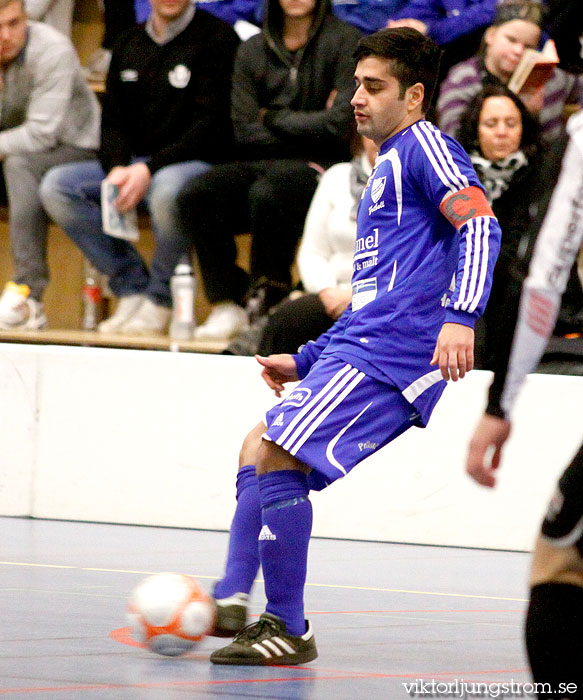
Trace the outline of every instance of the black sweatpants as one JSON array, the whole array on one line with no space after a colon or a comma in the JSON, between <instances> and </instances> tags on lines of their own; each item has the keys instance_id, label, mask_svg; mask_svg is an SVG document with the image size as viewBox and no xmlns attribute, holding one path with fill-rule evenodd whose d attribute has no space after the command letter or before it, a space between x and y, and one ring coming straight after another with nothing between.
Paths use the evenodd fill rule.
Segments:
<instances>
[{"instance_id":1,"label":"black sweatpants","mask_svg":"<svg viewBox=\"0 0 583 700\"><path fill-rule=\"evenodd\" d=\"M241 233L253 234L251 253L251 284L263 278L289 286L291 279L290 270L303 229L305 217L318 181L318 172L305 161L295 160L274 160L227 163L215 166L208 172L190 181L178 196L179 217L185 227L184 233L191 237L196 251L207 297L211 303L229 300L241 303L249 286L249 277L245 271L236 265L236 248L234 236Z\"/></svg>"}]
</instances>

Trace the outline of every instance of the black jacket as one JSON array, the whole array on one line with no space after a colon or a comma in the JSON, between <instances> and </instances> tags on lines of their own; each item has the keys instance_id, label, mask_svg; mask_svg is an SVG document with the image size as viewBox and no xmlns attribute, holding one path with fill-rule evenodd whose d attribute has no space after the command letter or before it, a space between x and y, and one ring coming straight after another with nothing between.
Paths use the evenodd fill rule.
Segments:
<instances>
[{"instance_id":1,"label":"black jacket","mask_svg":"<svg viewBox=\"0 0 583 700\"><path fill-rule=\"evenodd\" d=\"M134 27L122 36L114 48L104 96L100 158L106 173L115 165L127 165L134 156L146 156L152 174L165 165L192 160L201 160L213 163L220 162L232 154L232 132L229 118L231 77L235 52L240 40L228 24L197 8L193 19L181 33L165 45L156 44L142 26Z\"/></svg>"},{"instance_id":2,"label":"black jacket","mask_svg":"<svg viewBox=\"0 0 583 700\"><path fill-rule=\"evenodd\" d=\"M263 31L241 45L237 53L234 69L231 113L239 158L248 160L297 158L315 161L325 165L350 158L349 145L354 123L353 110L349 103L353 93L354 62L352 53L361 35L357 29L335 17L327 0L317 0L316 12L307 44L295 53L288 52L282 40L283 15L278 0L267 0ZM332 107L326 108L332 91L337 91ZM264 117L260 118L260 110L266 110Z\"/></svg>"}]
</instances>

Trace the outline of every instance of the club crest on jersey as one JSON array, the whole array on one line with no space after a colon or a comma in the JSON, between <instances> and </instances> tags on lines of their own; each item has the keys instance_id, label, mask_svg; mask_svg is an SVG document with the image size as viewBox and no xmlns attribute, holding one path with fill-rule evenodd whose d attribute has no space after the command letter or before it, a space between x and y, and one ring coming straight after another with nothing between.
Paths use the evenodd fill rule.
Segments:
<instances>
[{"instance_id":1,"label":"club crest on jersey","mask_svg":"<svg viewBox=\"0 0 583 700\"><path fill-rule=\"evenodd\" d=\"M375 204L378 202L384 191L386 182L386 176L375 179L372 184L371 195L372 200Z\"/></svg>"},{"instance_id":2,"label":"club crest on jersey","mask_svg":"<svg viewBox=\"0 0 583 700\"><path fill-rule=\"evenodd\" d=\"M168 76L170 84L174 87L178 89L183 89L189 84L191 76L191 72L186 66L182 64L177 64L173 70L169 72Z\"/></svg>"},{"instance_id":3,"label":"club crest on jersey","mask_svg":"<svg viewBox=\"0 0 583 700\"><path fill-rule=\"evenodd\" d=\"M311 395L311 389L307 388L303 388L292 391L291 393L282 403L282 405L292 405L300 407L306 402Z\"/></svg>"}]
</instances>

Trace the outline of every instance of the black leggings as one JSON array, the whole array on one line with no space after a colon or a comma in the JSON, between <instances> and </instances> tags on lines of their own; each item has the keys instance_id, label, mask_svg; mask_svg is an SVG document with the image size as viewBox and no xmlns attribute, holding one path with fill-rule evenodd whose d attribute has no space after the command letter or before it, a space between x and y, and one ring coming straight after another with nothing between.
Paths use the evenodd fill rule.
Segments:
<instances>
[{"instance_id":1,"label":"black leggings","mask_svg":"<svg viewBox=\"0 0 583 700\"><path fill-rule=\"evenodd\" d=\"M538 692L538 698L583 699L583 647L581 636L583 625L583 587L560 583L545 583L532 587L526 625L526 638L527 648L534 681L551 684L551 692ZM583 444L561 477L558 486L561 496L552 500L542 526L542 534L549 542L562 540L562 546L576 546L583 558ZM575 683L578 691L559 693L559 683Z\"/></svg>"},{"instance_id":2,"label":"black leggings","mask_svg":"<svg viewBox=\"0 0 583 700\"><path fill-rule=\"evenodd\" d=\"M215 166L208 172L190 181L179 194L177 201L180 219L185 228L184 234L191 237L196 251L207 297L211 303L228 300L241 303L249 286L249 278L246 272L236 265L236 248L234 236L241 233L253 233L251 253L251 284L263 278L289 286L291 278L290 269L294 259L297 244L302 234L305 217L318 181L318 172L306 162L298 160L276 160L234 163Z\"/></svg>"}]
</instances>

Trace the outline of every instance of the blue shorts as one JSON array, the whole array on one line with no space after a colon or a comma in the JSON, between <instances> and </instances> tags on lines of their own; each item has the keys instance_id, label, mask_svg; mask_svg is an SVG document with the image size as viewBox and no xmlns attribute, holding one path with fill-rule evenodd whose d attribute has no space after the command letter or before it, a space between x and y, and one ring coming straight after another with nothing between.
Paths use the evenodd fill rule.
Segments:
<instances>
[{"instance_id":1,"label":"blue shorts","mask_svg":"<svg viewBox=\"0 0 583 700\"><path fill-rule=\"evenodd\" d=\"M265 421L268 427L262 438L275 442L292 455L313 469L309 477L310 488L319 490L346 474L357 464L414 425L419 416L414 407L406 401L397 387L374 379L342 360L329 356L316 362L309 373L287 397L267 412Z\"/></svg>"}]
</instances>

